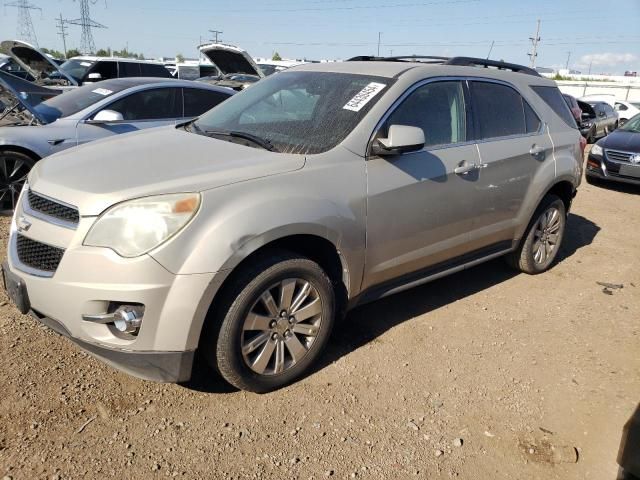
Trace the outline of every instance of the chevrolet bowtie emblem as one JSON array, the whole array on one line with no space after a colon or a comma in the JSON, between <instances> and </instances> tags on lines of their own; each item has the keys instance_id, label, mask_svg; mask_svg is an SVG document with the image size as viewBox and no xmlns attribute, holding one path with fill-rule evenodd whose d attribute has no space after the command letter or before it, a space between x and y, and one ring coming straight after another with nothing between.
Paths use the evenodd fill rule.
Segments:
<instances>
[{"instance_id":1,"label":"chevrolet bowtie emblem","mask_svg":"<svg viewBox=\"0 0 640 480\"><path fill-rule=\"evenodd\" d=\"M29 230L32 224L23 216L19 216L16 221L18 231L21 232Z\"/></svg>"},{"instance_id":2,"label":"chevrolet bowtie emblem","mask_svg":"<svg viewBox=\"0 0 640 480\"><path fill-rule=\"evenodd\" d=\"M635 154L630 157L630 162L634 164L640 164L640 154Z\"/></svg>"}]
</instances>

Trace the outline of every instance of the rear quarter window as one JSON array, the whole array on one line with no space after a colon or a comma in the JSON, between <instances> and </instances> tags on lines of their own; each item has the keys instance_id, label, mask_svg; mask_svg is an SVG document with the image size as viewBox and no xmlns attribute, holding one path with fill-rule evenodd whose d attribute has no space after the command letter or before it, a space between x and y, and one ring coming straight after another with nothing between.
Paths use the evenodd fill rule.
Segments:
<instances>
[{"instance_id":1,"label":"rear quarter window","mask_svg":"<svg viewBox=\"0 0 640 480\"><path fill-rule=\"evenodd\" d=\"M577 124L569 108L563 98L561 93L557 87L551 86L531 86L532 90L569 126L577 129Z\"/></svg>"}]
</instances>

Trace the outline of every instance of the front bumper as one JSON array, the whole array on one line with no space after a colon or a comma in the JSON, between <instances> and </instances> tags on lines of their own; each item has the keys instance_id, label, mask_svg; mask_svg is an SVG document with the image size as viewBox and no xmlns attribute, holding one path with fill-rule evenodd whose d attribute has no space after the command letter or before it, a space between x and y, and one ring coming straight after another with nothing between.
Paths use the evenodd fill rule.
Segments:
<instances>
[{"instance_id":1,"label":"front bumper","mask_svg":"<svg viewBox=\"0 0 640 480\"><path fill-rule=\"evenodd\" d=\"M597 157L589 154L585 171L585 175L589 177L602 180L611 181L635 185L640 185L640 177L636 177L620 174L620 164L606 160L605 158L599 156Z\"/></svg>"},{"instance_id":2,"label":"front bumper","mask_svg":"<svg viewBox=\"0 0 640 480\"><path fill-rule=\"evenodd\" d=\"M194 351L177 352L139 351L129 351L111 348L87 342L72 336L62 323L40 314L34 310L30 310L29 314L38 321L70 340L84 350L105 363L126 373L142 379L160 382L170 382L175 383L190 380L194 357Z\"/></svg>"},{"instance_id":3,"label":"front bumper","mask_svg":"<svg viewBox=\"0 0 640 480\"><path fill-rule=\"evenodd\" d=\"M212 273L178 275L170 272L149 255L128 259L120 257L110 249L83 246L82 241L95 218L81 218L75 230L61 227L40 218L31 216L19 204L11 226L7 261L2 269L18 279L25 292L27 310L40 321L107 363L132 375L156 381L175 382L189 380L195 350L198 345L201 328L221 277ZM64 253L55 271L48 276L28 268L19 260L17 252L18 218L27 220L29 228L21 231L20 235L64 249ZM142 324L137 336L121 334L112 324L95 323L83 319L83 315L97 315L109 312L116 304L135 304L144 306Z\"/></svg>"}]
</instances>

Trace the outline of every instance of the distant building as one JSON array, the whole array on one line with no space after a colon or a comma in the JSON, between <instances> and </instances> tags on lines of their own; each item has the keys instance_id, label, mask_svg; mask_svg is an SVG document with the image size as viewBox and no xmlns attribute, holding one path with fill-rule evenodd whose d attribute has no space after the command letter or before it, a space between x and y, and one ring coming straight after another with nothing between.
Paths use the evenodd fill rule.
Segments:
<instances>
[{"instance_id":1,"label":"distant building","mask_svg":"<svg viewBox=\"0 0 640 480\"><path fill-rule=\"evenodd\" d=\"M625 71L624 76L627 77L635 77L639 76L636 74L639 72L635 71Z\"/></svg>"}]
</instances>

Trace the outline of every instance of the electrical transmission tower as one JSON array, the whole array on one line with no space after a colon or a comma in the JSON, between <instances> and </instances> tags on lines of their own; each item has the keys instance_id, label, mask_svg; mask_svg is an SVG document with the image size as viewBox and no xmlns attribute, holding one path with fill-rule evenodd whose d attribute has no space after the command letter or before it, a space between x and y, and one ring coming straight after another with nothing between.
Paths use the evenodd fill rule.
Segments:
<instances>
[{"instance_id":1,"label":"electrical transmission tower","mask_svg":"<svg viewBox=\"0 0 640 480\"><path fill-rule=\"evenodd\" d=\"M27 0L17 0L9 3L5 3L5 7L14 7L18 8L17 36L21 40L23 40L33 45L38 46L37 38L36 35L31 18L30 10L40 10L42 13L42 9L31 3Z\"/></svg>"},{"instance_id":2,"label":"electrical transmission tower","mask_svg":"<svg viewBox=\"0 0 640 480\"><path fill-rule=\"evenodd\" d=\"M56 19L56 25L58 29L57 34L62 37L65 58L67 57L66 38L68 35L68 33L66 33L66 27L65 22L67 21L62 18L61 12L59 18Z\"/></svg>"},{"instance_id":3,"label":"electrical transmission tower","mask_svg":"<svg viewBox=\"0 0 640 480\"><path fill-rule=\"evenodd\" d=\"M89 0L79 0L81 17L78 19L70 20L66 20L66 23L74 25L78 25L82 27L81 42L81 50L83 54L91 54L95 53L95 45L92 33L92 28L107 28L107 27L91 19L89 9ZM95 4L95 0L90 3Z\"/></svg>"},{"instance_id":4,"label":"electrical transmission tower","mask_svg":"<svg viewBox=\"0 0 640 480\"><path fill-rule=\"evenodd\" d=\"M219 43L219 38L217 37L223 33L222 31L214 30L210 30L208 31L214 35L214 39L210 40L214 43Z\"/></svg>"},{"instance_id":5,"label":"electrical transmission tower","mask_svg":"<svg viewBox=\"0 0 640 480\"><path fill-rule=\"evenodd\" d=\"M536 59L538 55L537 50L538 44L541 39L539 35L540 29L540 24L541 22L539 18L537 21L537 27L535 37L528 37L532 43L533 47L532 52L527 54L531 60L531 67L533 68L535 67Z\"/></svg>"}]
</instances>

